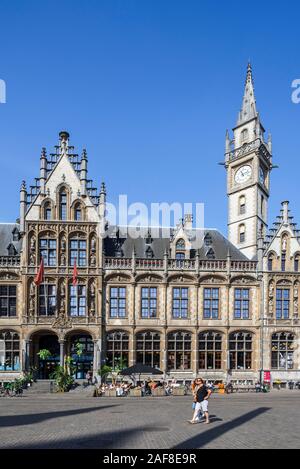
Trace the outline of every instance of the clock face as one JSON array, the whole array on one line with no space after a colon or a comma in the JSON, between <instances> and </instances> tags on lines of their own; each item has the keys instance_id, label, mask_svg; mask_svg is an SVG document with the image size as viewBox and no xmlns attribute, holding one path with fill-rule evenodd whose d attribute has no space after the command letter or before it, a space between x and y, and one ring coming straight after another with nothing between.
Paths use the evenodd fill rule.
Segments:
<instances>
[{"instance_id":1,"label":"clock face","mask_svg":"<svg viewBox=\"0 0 300 469\"><path fill-rule=\"evenodd\" d=\"M252 169L250 165L245 165L238 170L235 175L235 182L239 184L245 183L247 181L251 178L252 174Z\"/></svg>"},{"instance_id":2,"label":"clock face","mask_svg":"<svg viewBox=\"0 0 300 469\"><path fill-rule=\"evenodd\" d=\"M260 167L259 174L259 179L261 183L261 184L265 184L265 174L264 170Z\"/></svg>"}]
</instances>

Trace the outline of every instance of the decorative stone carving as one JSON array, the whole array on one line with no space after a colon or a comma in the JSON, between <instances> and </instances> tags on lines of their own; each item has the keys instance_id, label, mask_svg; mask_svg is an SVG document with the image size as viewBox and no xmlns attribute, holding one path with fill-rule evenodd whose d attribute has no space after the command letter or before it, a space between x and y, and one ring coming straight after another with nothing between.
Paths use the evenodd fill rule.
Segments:
<instances>
[{"instance_id":1,"label":"decorative stone carving","mask_svg":"<svg viewBox=\"0 0 300 469\"><path fill-rule=\"evenodd\" d=\"M298 313L298 299L295 299L294 302L294 313Z\"/></svg>"},{"instance_id":2,"label":"decorative stone carving","mask_svg":"<svg viewBox=\"0 0 300 469\"><path fill-rule=\"evenodd\" d=\"M61 251L64 252L66 251L66 238L63 236L61 240Z\"/></svg>"},{"instance_id":3,"label":"decorative stone carving","mask_svg":"<svg viewBox=\"0 0 300 469\"><path fill-rule=\"evenodd\" d=\"M30 266L34 266L36 262L35 261L36 258L34 253L31 253L30 256Z\"/></svg>"},{"instance_id":4,"label":"decorative stone carving","mask_svg":"<svg viewBox=\"0 0 300 469\"><path fill-rule=\"evenodd\" d=\"M91 243L91 252L96 252L96 239L93 237L92 236Z\"/></svg>"},{"instance_id":5,"label":"decorative stone carving","mask_svg":"<svg viewBox=\"0 0 300 469\"><path fill-rule=\"evenodd\" d=\"M287 238L285 235L282 239L282 250L284 253L287 249Z\"/></svg>"},{"instance_id":6,"label":"decorative stone carving","mask_svg":"<svg viewBox=\"0 0 300 469\"><path fill-rule=\"evenodd\" d=\"M66 317L64 313L60 312L57 318L56 318L52 324L52 328L55 329L67 329L72 328L72 321L70 318Z\"/></svg>"},{"instance_id":7,"label":"decorative stone carving","mask_svg":"<svg viewBox=\"0 0 300 469\"><path fill-rule=\"evenodd\" d=\"M93 252L90 257L90 263L91 267L95 267L96 265L96 256Z\"/></svg>"},{"instance_id":8,"label":"decorative stone carving","mask_svg":"<svg viewBox=\"0 0 300 469\"><path fill-rule=\"evenodd\" d=\"M273 297L274 295L274 283L272 282L271 281L269 289L269 293L270 297Z\"/></svg>"},{"instance_id":9,"label":"decorative stone carving","mask_svg":"<svg viewBox=\"0 0 300 469\"><path fill-rule=\"evenodd\" d=\"M269 303L269 315L272 316L273 316L273 314L274 302L272 298L270 298Z\"/></svg>"},{"instance_id":10,"label":"decorative stone carving","mask_svg":"<svg viewBox=\"0 0 300 469\"><path fill-rule=\"evenodd\" d=\"M66 256L67 255L63 254L61 256L61 264L62 266L66 266Z\"/></svg>"},{"instance_id":11,"label":"decorative stone carving","mask_svg":"<svg viewBox=\"0 0 300 469\"><path fill-rule=\"evenodd\" d=\"M35 236L32 236L30 243L30 250L31 252L35 252L36 248L36 240Z\"/></svg>"}]
</instances>

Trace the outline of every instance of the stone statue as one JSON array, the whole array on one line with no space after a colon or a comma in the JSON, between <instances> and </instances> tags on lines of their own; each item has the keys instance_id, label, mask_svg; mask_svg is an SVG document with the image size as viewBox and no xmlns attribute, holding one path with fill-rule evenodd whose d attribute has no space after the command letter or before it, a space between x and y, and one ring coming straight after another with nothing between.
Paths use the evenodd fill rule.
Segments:
<instances>
[{"instance_id":1,"label":"stone statue","mask_svg":"<svg viewBox=\"0 0 300 469\"><path fill-rule=\"evenodd\" d=\"M92 254L90 259L91 263L91 266L94 267L96 266L96 258L95 254Z\"/></svg>"},{"instance_id":2,"label":"stone statue","mask_svg":"<svg viewBox=\"0 0 300 469\"><path fill-rule=\"evenodd\" d=\"M298 313L298 301L296 298L294 301L294 312L297 313Z\"/></svg>"},{"instance_id":3,"label":"stone statue","mask_svg":"<svg viewBox=\"0 0 300 469\"><path fill-rule=\"evenodd\" d=\"M66 250L66 240L64 236L61 241L61 250L64 251Z\"/></svg>"},{"instance_id":4,"label":"stone statue","mask_svg":"<svg viewBox=\"0 0 300 469\"><path fill-rule=\"evenodd\" d=\"M91 241L91 251L94 252L96 251L96 242L95 238L92 238Z\"/></svg>"},{"instance_id":5,"label":"stone statue","mask_svg":"<svg viewBox=\"0 0 300 469\"><path fill-rule=\"evenodd\" d=\"M271 314L273 313L273 309L274 303L272 297L269 301L269 313Z\"/></svg>"},{"instance_id":6,"label":"stone statue","mask_svg":"<svg viewBox=\"0 0 300 469\"><path fill-rule=\"evenodd\" d=\"M31 253L30 256L30 265L33 266L35 265L35 254Z\"/></svg>"},{"instance_id":7,"label":"stone statue","mask_svg":"<svg viewBox=\"0 0 300 469\"><path fill-rule=\"evenodd\" d=\"M272 283L270 283L270 296L273 296L274 294L274 284Z\"/></svg>"},{"instance_id":8,"label":"stone statue","mask_svg":"<svg viewBox=\"0 0 300 469\"><path fill-rule=\"evenodd\" d=\"M287 239L285 236L282 240L282 251L286 251L287 249Z\"/></svg>"},{"instance_id":9,"label":"stone statue","mask_svg":"<svg viewBox=\"0 0 300 469\"><path fill-rule=\"evenodd\" d=\"M31 239L30 246L30 248L31 252L35 251L36 243L34 235Z\"/></svg>"},{"instance_id":10,"label":"stone statue","mask_svg":"<svg viewBox=\"0 0 300 469\"><path fill-rule=\"evenodd\" d=\"M35 285L33 281L30 285L30 297L34 297L35 295Z\"/></svg>"},{"instance_id":11,"label":"stone statue","mask_svg":"<svg viewBox=\"0 0 300 469\"><path fill-rule=\"evenodd\" d=\"M66 257L63 253L61 256L61 264L62 266L66 266Z\"/></svg>"}]
</instances>

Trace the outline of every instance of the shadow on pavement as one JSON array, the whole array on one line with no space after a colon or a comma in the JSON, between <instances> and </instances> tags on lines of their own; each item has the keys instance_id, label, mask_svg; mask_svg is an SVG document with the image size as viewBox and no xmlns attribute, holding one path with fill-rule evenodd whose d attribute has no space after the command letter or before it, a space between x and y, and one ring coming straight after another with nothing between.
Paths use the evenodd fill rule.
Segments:
<instances>
[{"instance_id":1,"label":"shadow on pavement","mask_svg":"<svg viewBox=\"0 0 300 469\"><path fill-rule=\"evenodd\" d=\"M61 411L52 412L48 412L36 414L12 415L0 416L0 428L5 427L11 427L16 426L29 425L42 422L46 420L59 418L60 417L65 417L93 412L113 407L117 407L120 405L116 404L117 405L111 405L100 407L101 406L81 409L76 409Z\"/></svg>"},{"instance_id":2,"label":"shadow on pavement","mask_svg":"<svg viewBox=\"0 0 300 469\"><path fill-rule=\"evenodd\" d=\"M173 447L172 449L198 449L209 443L219 437L225 435L223 434L242 425L246 423L260 415L272 409L271 408L263 407L250 412L243 415L231 421L210 429L208 424L208 430L204 431L189 439Z\"/></svg>"}]
</instances>

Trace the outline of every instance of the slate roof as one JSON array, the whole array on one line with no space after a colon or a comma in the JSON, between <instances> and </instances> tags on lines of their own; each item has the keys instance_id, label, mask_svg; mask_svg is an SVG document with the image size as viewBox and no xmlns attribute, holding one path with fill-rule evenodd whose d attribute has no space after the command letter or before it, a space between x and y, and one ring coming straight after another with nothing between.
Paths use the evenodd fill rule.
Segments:
<instances>
[{"instance_id":1,"label":"slate roof","mask_svg":"<svg viewBox=\"0 0 300 469\"><path fill-rule=\"evenodd\" d=\"M0 256L6 256L10 255L8 249L11 244L15 249L15 254L16 256L20 254L22 243L21 239L17 240L19 241L14 241L13 236L14 229L15 230L19 231L19 225L15 223L0 223Z\"/></svg>"},{"instance_id":2,"label":"slate roof","mask_svg":"<svg viewBox=\"0 0 300 469\"><path fill-rule=\"evenodd\" d=\"M152 250L154 259L163 259L165 251L169 254L172 237L176 230L172 228L170 237L165 239L162 235L162 229L159 230L158 236L154 237L150 228L151 240L147 239L148 235L134 239L130 237L125 238L121 233L122 228L118 237L118 228L114 227L110 235L104 239L104 252L107 257L118 257L131 258L134 249L137 258L146 258L146 250L150 248ZM196 230L186 231L186 233L191 242L192 247L191 252L191 258L195 258L197 250L199 248L199 255L201 260L210 259L209 255L213 253L215 260L226 260L229 252L232 260L242 261L250 260L244 255L218 231L213 229L198 230L198 234L203 242L199 244L195 241Z\"/></svg>"}]
</instances>

